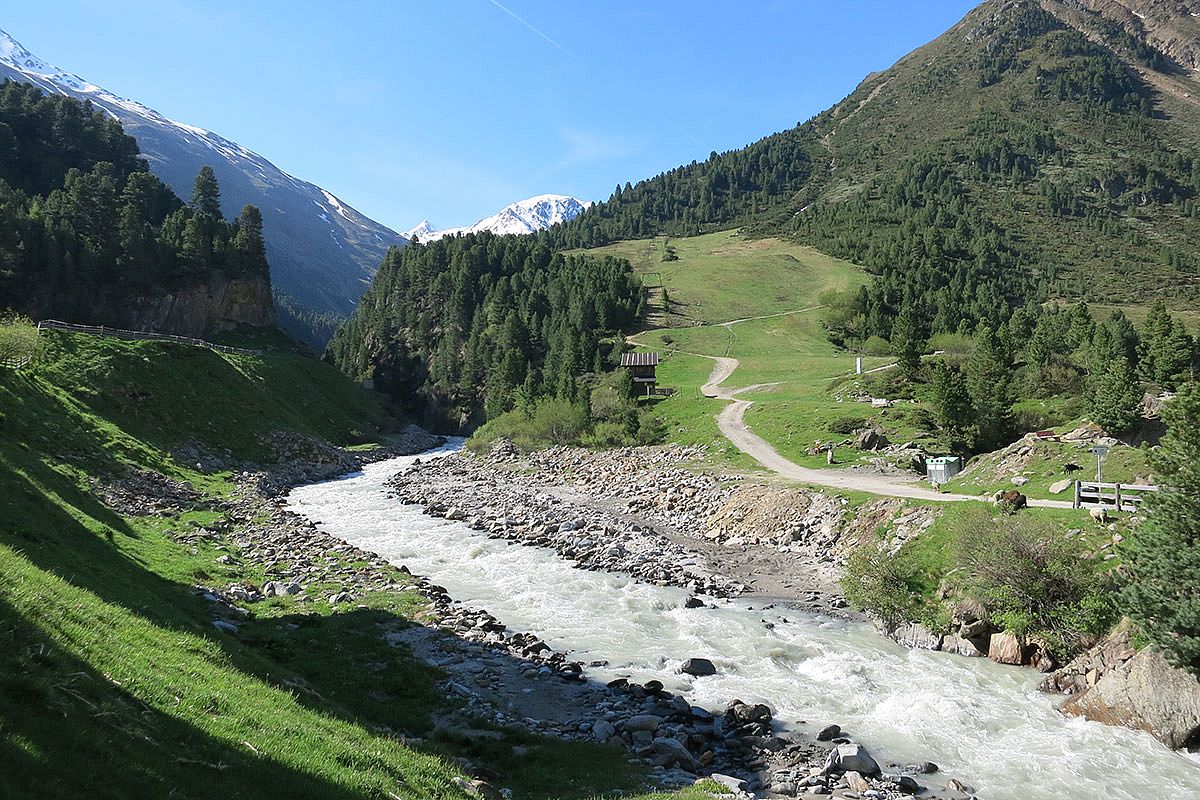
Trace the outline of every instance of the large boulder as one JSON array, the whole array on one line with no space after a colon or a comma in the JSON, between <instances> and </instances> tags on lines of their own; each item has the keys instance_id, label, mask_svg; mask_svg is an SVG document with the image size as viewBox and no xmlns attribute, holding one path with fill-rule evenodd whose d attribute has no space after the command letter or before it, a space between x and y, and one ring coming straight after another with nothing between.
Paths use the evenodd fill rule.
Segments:
<instances>
[{"instance_id":1,"label":"large boulder","mask_svg":"<svg viewBox=\"0 0 1200 800\"><path fill-rule=\"evenodd\" d=\"M943 636L933 632L919 623L906 623L896 627L889 634L892 639L905 646L914 649L920 649L936 651L942 649Z\"/></svg>"},{"instance_id":2,"label":"large boulder","mask_svg":"<svg viewBox=\"0 0 1200 800\"><path fill-rule=\"evenodd\" d=\"M881 428L871 425L860 430L856 435L854 442L854 446L860 450L869 451L874 451L883 450L891 444Z\"/></svg>"},{"instance_id":3,"label":"large boulder","mask_svg":"<svg viewBox=\"0 0 1200 800\"><path fill-rule=\"evenodd\" d=\"M664 721L663 717L655 715L645 714L633 716L626 720L623 728L628 732L643 731L654 733Z\"/></svg>"},{"instance_id":4,"label":"large boulder","mask_svg":"<svg viewBox=\"0 0 1200 800\"><path fill-rule=\"evenodd\" d=\"M1019 665L1026 663L1027 649L1017 636L1008 632L1001 632L991 635L989 642L988 657L993 661L1004 664Z\"/></svg>"},{"instance_id":5,"label":"large boulder","mask_svg":"<svg viewBox=\"0 0 1200 800\"><path fill-rule=\"evenodd\" d=\"M825 774L842 773L853 771L863 776L874 776L879 775L881 771L877 763L863 746L853 741L839 745L831 751L827 757L823 770Z\"/></svg>"},{"instance_id":6,"label":"large boulder","mask_svg":"<svg viewBox=\"0 0 1200 800\"><path fill-rule=\"evenodd\" d=\"M1200 683L1194 675L1172 666L1157 651L1143 650L1121 665L1111 669L1097 679L1091 688L1070 698L1063 707L1063 712L1108 724L1146 731L1174 749L1200 744Z\"/></svg>"},{"instance_id":7,"label":"large boulder","mask_svg":"<svg viewBox=\"0 0 1200 800\"><path fill-rule=\"evenodd\" d=\"M663 766L676 766L689 772L696 772L699 766L694 757L686 747L678 739L664 737L654 739L652 745L653 750L659 756Z\"/></svg>"},{"instance_id":8,"label":"large boulder","mask_svg":"<svg viewBox=\"0 0 1200 800\"><path fill-rule=\"evenodd\" d=\"M694 676L708 676L715 675L717 670L715 666L711 660L704 658L689 658L683 664L681 668L682 673Z\"/></svg>"}]
</instances>

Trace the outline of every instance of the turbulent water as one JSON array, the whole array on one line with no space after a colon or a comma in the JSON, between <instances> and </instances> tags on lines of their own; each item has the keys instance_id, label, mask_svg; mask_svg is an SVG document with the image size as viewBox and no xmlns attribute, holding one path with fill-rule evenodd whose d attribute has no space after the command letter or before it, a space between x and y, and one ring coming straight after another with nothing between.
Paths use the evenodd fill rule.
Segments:
<instances>
[{"instance_id":1,"label":"turbulent water","mask_svg":"<svg viewBox=\"0 0 1200 800\"><path fill-rule=\"evenodd\" d=\"M908 650L876 634L870 627L736 601L715 608L685 609L686 591L641 584L621 576L578 570L550 551L491 540L460 523L435 519L386 497L384 481L413 459L401 458L368 466L361 474L292 491L290 508L319 523L324 530L443 584L457 601L489 611L511 629L531 632L583 663L607 659L608 667L588 669L588 676L605 681L624 675L640 681L656 678L694 703L716 708L735 698L770 703L782 723L808 723L807 730L835 722L869 747L881 762L931 760L990 800L1200 798L1200 762L1169 750L1148 735L1065 717L1055 710L1056 699L1034 690L1040 676L1030 671L946 654ZM687 657L708 657L719 667L717 676L694 678L676 672Z\"/></svg>"}]
</instances>

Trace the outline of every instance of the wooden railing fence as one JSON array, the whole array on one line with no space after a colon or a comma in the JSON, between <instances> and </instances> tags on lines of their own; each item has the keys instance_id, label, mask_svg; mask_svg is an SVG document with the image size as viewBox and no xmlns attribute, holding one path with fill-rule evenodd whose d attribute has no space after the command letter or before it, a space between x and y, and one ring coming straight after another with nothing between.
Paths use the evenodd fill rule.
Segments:
<instances>
[{"instance_id":1,"label":"wooden railing fence","mask_svg":"<svg viewBox=\"0 0 1200 800\"><path fill-rule=\"evenodd\" d=\"M1075 481L1074 508L1091 507L1104 507L1119 511L1136 512L1145 501L1147 495L1159 491L1157 486L1085 481Z\"/></svg>"},{"instance_id":2,"label":"wooden railing fence","mask_svg":"<svg viewBox=\"0 0 1200 800\"><path fill-rule=\"evenodd\" d=\"M45 320L38 323L38 330L51 329L132 340L140 340L163 341L207 348L218 352L242 355L260 355L264 352L260 349L247 349L218 344L197 338L151 332L125 330L103 326L94 326L82 325L53 320Z\"/></svg>"}]
</instances>

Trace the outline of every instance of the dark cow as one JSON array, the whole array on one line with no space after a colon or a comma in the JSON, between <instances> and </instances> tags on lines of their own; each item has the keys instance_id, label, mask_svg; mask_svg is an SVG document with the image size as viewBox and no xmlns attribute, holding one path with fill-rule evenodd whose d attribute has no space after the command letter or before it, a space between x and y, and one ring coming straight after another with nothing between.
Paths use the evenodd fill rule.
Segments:
<instances>
[{"instance_id":1,"label":"dark cow","mask_svg":"<svg viewBox=\"0 0 1200 800\"><path fill-rule=\"evenodd\" d=\"M1077 464L1073 463L1064 464L1062 469L1064 475L1070 475L1077 472L1081 472L1083 468Z\"/></svg>"}]
</instances>

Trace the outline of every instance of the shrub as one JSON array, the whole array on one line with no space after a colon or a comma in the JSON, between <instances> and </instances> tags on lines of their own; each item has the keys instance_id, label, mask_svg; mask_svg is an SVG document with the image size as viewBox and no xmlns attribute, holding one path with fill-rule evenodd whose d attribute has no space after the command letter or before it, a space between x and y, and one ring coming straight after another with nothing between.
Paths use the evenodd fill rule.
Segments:
<instances>
[{"instance_id":1,"label":"shrub","mask_svg":"<svg viewBox=\"0 0 1200 800\"><path fill-rule=\"evenodd\" d=\"M666 423L650 409L641 409L638 414L638 422L636 436L637 444L646 445L655 444L664 440L666 436Z\"/></svg>"},{"instance_id":2,"label":"shrub","mask_svg":"<svg viewBox=\"0 0 1200 800\"><path fill-rule=\"evenodd\" d=\"M843 435L847 435L852 434L863 428L867 421L865 418L848 416L846 417L841 417L830 422L827 427L830 432Z\"/></svg>"},{"instance_id":3,"label":"shrub","mask_svg":"<svg viewBox=\"0 0 1200 800\"><path fill-rule=\"evenodd\" d=\"M583 444L589 447L598 448L609 448L629 445L632 441L624 425L611 422L599 422L594 425L592 432L583 437Z\"/></svg>"},{"instance_id":4,"label":"shrub","mask_svg":"<svg viewBox=\"0 0 1200 800\"><path fill-rule=\"evenodd\" d=\"M545 398L536 402L528 413L517 411L506 412L485 424L472 436L469 444L472 449L482 449L489 443L497 438L504 437L510 439L519 447L525 450L540 449L556 445L577 444L588 427L586 410L582 407L562 398Z\"/></svg>"},{"instance_id":5,"label":"shrub","mask_svg":"<svg viewBox=\"0 0 1200 800\"><path fill-rule=\"evenodd\" d=\"M855 609L866 612L880 619L886 625L891 627L920 618L923 604L914 586L916 574L904 559L890 556L870 542L852 551L845 567L841 583L845 597Z\"/></svg>"},{"instance_id":6,"label":"shrub","mask_svg":"<svg viewBox=\"0 0 1200 800\"><path fill-rule=\"evenodd\" d=\"M888 356L892 355L892 346L887 340L877 336L870 336L862 345L861 350L863 355L870 356Z\"/></svg>"},{"instance_id":7,"label":"shrub","mask_svg":"<svg viewBox=\"0 0 1200 800\"><path fill-rule=\"evenodd\" d=\"M27 317L10 313L0 316L0 361L12 360L17 361L36 358L40 351L39 331L34 323Z\"/></svg>"},{"instance_id":8,"label":"shrub","mask_svg":"<svg viewBox=\"0 0 1200 800\"><path fill-rule=\"evenodd\" d=\"M946 360L957 363L969 356L974 351L974 340L965 334L955 333L940 333L931 337L928 346L934 352L941 351Z\"/></svg>"},{"instance_id":9,"label":"shrub","mask_svg":"<svg viewBox=\"0 0 1200 800\"><path fill-rule=\"evenodd\" d=\"M1081 559L1070 541L1053 524L1029 514L994 517L990 509L982 507L963 515L952 531L956 559L964 590L986 603L993 617L1014 634L1037 636L1055 656L1066 657L1087 646L1109 626L1115 615L1106 578L1098 573L1090 561Z\"/></svg>"}]
</instances>

